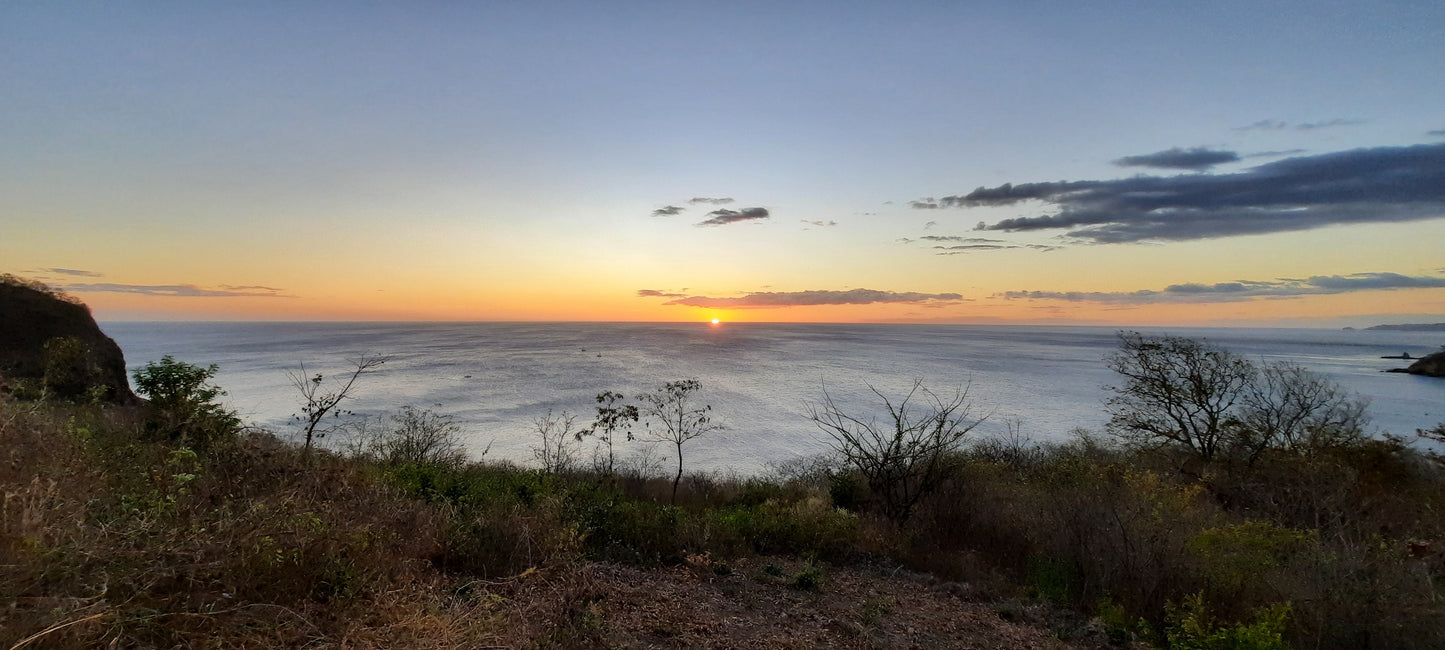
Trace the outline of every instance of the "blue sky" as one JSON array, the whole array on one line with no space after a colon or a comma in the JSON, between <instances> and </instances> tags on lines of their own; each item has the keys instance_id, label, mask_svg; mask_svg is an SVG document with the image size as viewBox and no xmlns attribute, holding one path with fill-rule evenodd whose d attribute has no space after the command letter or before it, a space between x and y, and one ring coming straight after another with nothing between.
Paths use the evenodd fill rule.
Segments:
<instances>
[{"instance_id":1,"label":"blue sky","mask_svg":"<svg viewBox=\"0 0 1445 650\"><path fill-rule=\"evenodd\" d=\"M1419 240L1442 236L1440 201L1429 197L1405 223L1312 226L1302 234L1226 234L1183 243L1143 241L1104 245L1059 240L1060 231L997 232L964 255L939 256L918 237L974 237L974 224L1050 214L1049 204L917 209L908 204L1009 184L1240 172L1286 158L1444 143L1445 47L1445 5L1438 3L483 3L11 3L0 11L0 214L15 226L0 248L5 270L71 286L104 317L639 319L695 318L708 315L636 296L637 289L713 297L860 289L964 298L818 311L777 308L728 314L734 318L857 320L1280 320L1294 317L1261 299L1230 315L1140 305L1130 314L1103 316L1074 300L997 306L1010 291L1120 293L1177 284L1394 273L1417 279L1441 274ZM1440 289L1414 287L1412 309L1372 293L1347 303L1296 298L1298 317L1324 319L1445 312ZM1193 169L1118 165L1118 161L1175 149L1233 153L1233 161ZM187 297L115 288L272 286L273 296ZM764 208L768 216L698 229L710 211ZM1316 251L1335 243L1350 253L1279 258L1294 236ZM79 283L54 268L99 272L106 281ZM702 197L735 199L729 204L686 203ZM651 216L668 205L682 208L675 217Z\"/></svg>"}]
</instances>

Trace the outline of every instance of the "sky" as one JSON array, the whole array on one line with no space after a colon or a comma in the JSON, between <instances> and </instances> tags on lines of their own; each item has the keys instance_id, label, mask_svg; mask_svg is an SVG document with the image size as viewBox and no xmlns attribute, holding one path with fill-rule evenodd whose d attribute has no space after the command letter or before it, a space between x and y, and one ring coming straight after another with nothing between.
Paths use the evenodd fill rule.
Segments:
<instances>
[{"instance_id":1,"label":"sky","mask_svg":"<svg viewBox=\"0 0 1445 650\"><path fill-rule=\"evenodd\" d=\"M81 298L103 320L811 321L1018 324L1333 326L1445 321L1445 3L1425 2L614 2L8 2L0 3L0 271L43 281Z\"/></svg>"}]
</instances>

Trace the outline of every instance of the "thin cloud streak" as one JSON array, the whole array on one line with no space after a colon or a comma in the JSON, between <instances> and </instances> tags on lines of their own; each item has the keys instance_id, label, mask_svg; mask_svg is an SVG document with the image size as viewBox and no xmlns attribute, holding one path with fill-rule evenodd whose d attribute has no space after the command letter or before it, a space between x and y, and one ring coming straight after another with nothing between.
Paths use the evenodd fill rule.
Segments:
<instances>
[{"instance_id":1,"label":"thin cloud streak","mask_svg":"<svg viewBox=\"0 0 1445 650\"><path fill-rule=\"evenodd\" d=\"M1012 205L1035 199L1058 207L1056 214L1005 219L991 225L981 223L977 230L1014 232L1064 228L1067 237L1091 243L1123 243L1156 240L1186 240L1304 230L1339 224L1401 222L1445 217L1445 147L1444 143L1403 147L1381 147L1282 159L1232 174L1189 174L1169 177L1143 176L1114 180L1062 181L981 187L968 194L942 197L935 202L942 207L963 208Z\"/></svg>"},{"instance_id":2,"label":"thin cloud streak","mask_svg":"<svg viewBox=\"0 0 1445 650\"><path fill-rule=\"evenodd\" d=\"M653 211L652 216L656 217L663 216L675 216L682 213L685 209L684 207L669 205L662 208L657 209Z\"/></svg>"},{"instance_id":3,"label":"thin cloud streak","mask_svg":"<svg viewBox=\"0 0 1445 650\"><path fill-rule=\"evenodd\" d=\"M1353 119L1332 119L1332 120L1310 123L1302 123L1295 126L1296 130L1307 131L1345 126L1354 126L1364 124L1365 120Z\"/></svg>"},{"instance_id":4,"label":"thin cloud streak","mask_svg":"<svg viewBox=\"0 0 1445 650\"><path fill-rule=\"evenodd\" d=\"M103 273L85 270L58 268L45 268L41 271L52 273L76 277L98 278L104 276Z\"/></svg>"},{"instance_id":5,"label":"thin cloud streak","mask_svg":"<svg viewBox=\"0 0 1445 650\"><path fill-rule=\"evenodd\" d=\"M124 293L166 297L292 297L283 293L283 289L261 286L244 286L222 285L217 289L208 289L190 285L138 285L107 283L96 283L92 284L74 284L63 287L67 291L81 293Z\"/></svg>"},{"instance_id":6,"label":"thin cloud streak","mask_svg":"<svg viewBox=\"0 0 1445 650\"><path fill-rule=\"evenodd\" d=\"M791 292L754 292L738 297L689 296L668 301L662 304L710 308L739 309L758 309L829 305L860 305L880 303L925 303L962 300L962 295L955 293L938 293L898 292L867 289L854 289L845 291L827 290L815 290Z\"/></svg>"},{"instance_id":7,"label":"thin cloud streak","mask_svg":"<svg viewBox=\"0 0 1445 650\"><path fill-rule=\"evenodd\" d=\"M1146 154L1123 157L1112 161L1114 165L1122 167L1143 167L1167 169L1178 169L1194 171L1203 171L1220 164L1240 161L1239 154L1232 151L1216 150L1200 147L1185 149L1176 147L1167 150Z\"/></svg>"},{"instance_id":8,"label":"thin cloud streak","mask_svg":"<svg viewBox=\"0 0 1445 650\"><path fill-rule=\"evenodd\" d=\"M1052 300L1114 304L1198 303L1241 302L1264 298L1291 298L1313 295L1329 295L1367 291L1430 288L1445 288L1445 277L1427 276L1414 276L1385 272L1368 272L1347 275L1315 276L1304 279L1281 279L1270 281L1239 281L1210 284L1190 283L1171 285L1161 290L1143 290L1127 292L1010 291L993 296L1006 299Z\"/></svg>"}]
</instances>

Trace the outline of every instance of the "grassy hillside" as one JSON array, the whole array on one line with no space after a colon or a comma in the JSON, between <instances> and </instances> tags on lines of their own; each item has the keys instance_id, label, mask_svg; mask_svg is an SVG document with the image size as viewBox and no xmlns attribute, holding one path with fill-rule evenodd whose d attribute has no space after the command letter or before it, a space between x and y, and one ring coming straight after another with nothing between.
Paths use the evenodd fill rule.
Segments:
<instances>
[{"instance_id":1,"label":"grassy hillside","mask_svg":"<svg viewBox=\"0 0 1445 650\"><path fill-rule=\"evenodd\" d=\"M0 393L0 489L5 497L0 533L0 645L23 647L503 647L654 646L1041 647L1332 648L1445 647L1445 606L1437 588L1444 568L1435 548L1445 529L1445 475L1439 459L1397 439L1340 438L1327 445L1262 450L1245 463L1223 453L1206 463L1179 446L1124 447L1082 434L1066 445L1039 445L1015 435L938 450L939 479L905 518L884 516L890 496L861 467L825 457L752 478L687 475L674 498L672 478L636 471L541 470L416 451L423 436L446 432L423 411L398 416L429 427L392 426L349 451L307 450L263 432L246 431L202 389L137 407L20 400Z\"/></svg>"}]
</instances>

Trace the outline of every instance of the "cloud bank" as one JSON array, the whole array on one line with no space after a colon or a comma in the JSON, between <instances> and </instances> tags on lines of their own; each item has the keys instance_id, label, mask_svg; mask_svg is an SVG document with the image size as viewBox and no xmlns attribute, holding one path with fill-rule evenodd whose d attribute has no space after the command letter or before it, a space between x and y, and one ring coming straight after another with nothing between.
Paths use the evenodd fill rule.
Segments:
<instances>
[{"instance_id":1,"label":"cloud bank","mask_svg":"<svg viewBox=\"0 0 1445 650\"><path fill-rule=\"evenodd\" d=\"M718 226L745 221L770 218L770 213L766 208L758 207L754 207L741 210L721 209L708 213L709 218L695 225L701 226Z\"/></svg>"},{"instance_id":2,"label":"cloud bank","mask_svg":"<svg viewBox=\"0 0 1445 650\"><path fill-rule=\"evenodd\" d=\"M1114 165L1124 167L1141 167L1203 171L1220 164L1240 161L1240 156L1234 151L1213 150L1202 147L1183 149L1177 147L1155 153L1123 157L1113 161Z\"/></svg>"},{"instance_id":3,"label":"cloud bank","mask_svg":"<svg viewBox=\"0 0 1445 650\"><path fill-rule=\"evenodd\" d=\"M1007 299L1036 299L1117 304L1190 303L1240 302L1263 298L1290 298L1311 295L1327 295L1365 291L1423 288L1445 288L1445 277L1429 276L1413 276L1384 272L1368 272L1347 275L1315 276L1304 279L1282 279L1270 281L1240 281L1209 284L1188 283L1167 286L1162 290L1142 290L1130 292L1089 292L1011 291L994 296Z\"/></svg>"},{"instance_id":4,"label":"cloud bank","mask_svg":"<svg viewBox=\"0 0 1445 650\"><path fill-rule=\"evenodd\" d=\"M261 286L242 286L222 285L217 289L208 289L190 285L137 285L105 283L73 284L63 287L67 291L80 293L87 292L128 293L152 296L173 297L289 297L282 293L283 289Z\"/></svg>"},{"instance_id":5,"label":"cloud bank","mask_svg":"<svg viewBox=\"0 0 1445 650\"><path fill-rule=\"evenodd\" d=\"M780 308L803 306L834 305L858 305L880 303L923 303L962 300L962 295L955 293L937 293L899 292L864 289L853 289L844 291L818 290L791 292L754 292L738 297L687 296L667 301L664 305L677 305L710 308L745 309Z\"/></svg>"},{"instance_id":6,"label":"cloud bank","mask_svg":"<svg viewBox=\"0 0 1445 650\"><path fill-rule=\"evenodd\" d=\"M1312 229L1336 224L1400 222L1445 217L1445 147L1444 143L1403 147L1380 147L1282 159L1232 174L1195 174L1166 177L1144 176L1114 180L1062 181L981 187L968 194L921 200L941 207L962 208L1015 205L1032 199L1056 206L1054 215L1005 219L991 225L981 223L978 230L1014 232L1063 228L1067 237L1092 243L1115 243L1154 240L1187 240Z\"/></svg>"}]
</instances>

